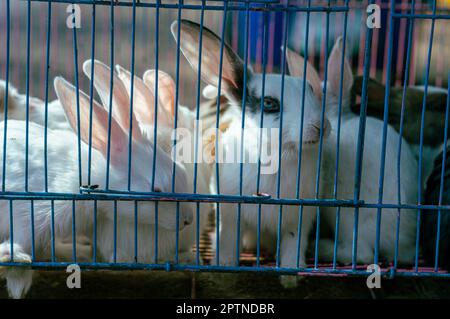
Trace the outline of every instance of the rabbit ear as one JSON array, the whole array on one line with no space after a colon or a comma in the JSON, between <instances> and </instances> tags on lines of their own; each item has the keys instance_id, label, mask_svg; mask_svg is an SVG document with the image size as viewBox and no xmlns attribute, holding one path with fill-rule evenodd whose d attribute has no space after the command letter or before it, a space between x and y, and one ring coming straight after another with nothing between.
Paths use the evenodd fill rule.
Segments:
<instances>
[{"instance_id":1,"label":"rabbit ear","mask_svg":"<svg viewBox=\"0 0 450 319\"><path fill-rule=\"evenodd\" d=\"M305 79L304 72L304 65L305 61L303 57L299 54L292 50L288 48L286 52L287 61L290 74L295 77L299 77ZM321 101L322 98L322 86L320 78L314 66L307 61L306 72L306 80L310 83L314 93Z\"/></svg>"},{"instance_id":2,"label":"rabbit ear","mask_svg":"<svg viewBox=\"0 0 450 319\"><path fill-rule=\"evenodd\" d=\"M175 95L176 91L175 87L175 83L170 75L164 72L159 70L158 73L158 99L161 103L161 107L164 109L166 114L170 115L170 119L173 120L174 115L175 103ZM156 76L156 70L148 70L144 73L143 78L144 83L149 90L154 94L155 90Z\"/></svg>"},{"instance_id":3,"label":"rabbit ear","mask_svg":"<svg viewBox=\"0 0 450 319\"><path fill-rule=\"evenodd\" d=\"M130 99L126 89L122 82L115 73L113 73L112 114L124 131L129 132L130 128ZM94 60L94 85L102 101L103 106L108 112L110 108L110 84L111 70L109 67L97 60ZM131 122L133 127L132 134L133 138L138 141L143 139L139 126L134 114L131 114ZM92 60L87 60L83 65L83 70L87 77L91 79Z\"/></svg>"},{"instance_id":4,"label":"rabbit ear","mask_svg":"<svg viewBox=\"0 0 450 319\"><path fill-rule=\"evenodd\" d=\"M83 142L89 144L90 99L83 91L78 91L79 103L79 109L80 121L78 124L77 115L77 92L75 87L61 77L55 77L54 84L56 94L63 108L72 130L76 133L78 132L78 125L80 125L80 137ZM107 111L95 101L93 101L92 110L92 147L102 153L105 159L107 155L108 135L108 129L109 117ZM126 159L128 140L128 136L116 121L112 117L111 122L111 130L110 157L112 165L117 165L126 163Z\"/></svg>"},{"instance_id":5,"label":"rabbit ear","mask_svg":"<svg viewBox=\"0 0 450 319\"><path fill-rule=\"evenodd\" d=\"M340 36L336 41L328 60L328 81L330 90L333 94L338 95L340 90L341 67L343 54L344 54L343 77L343 81L342 85L343 95L347 96L350 94L353 83L353 75L352 70L350 64L343 51L343 40Z\"/></svg>"},{"instance_id":6,"label":"rabbit ear","mask_svg":"<svg viewBox=\"0 0 450 319\"><path fill-rule=\"evenodd\" d=\"M237 100L241 99L243 88L243 82L244 66L241 60L233 50L224 42L222 62L221 85L221 94L225 94ZM201 76L206 83L218 88L219 80L220 52L222 42L218 36L204 26L202 32ZM182 20L180 27L181 32L180 37L180 47L183 54L190 64L194 71L198 72L199 62L199 38L201 30L200 26L196 23L186 20ZM177 36L178 22L176 21L171 24L171 30L174 37L177 41ZM251 73L250 68L247 73Z\"/></svg>"},{"instance_id":7,"label":"rabbit ear","mask_svg":"<svg viewBox=\"0 0 450 319\"><path fill-rule=\"evenodd\" d=\"M152 89L147 86L140 78L135 75L134 78L134 101L133 110L139 123L146 125L154 125L155 97ZM131 96L131 72L116 64L116 70L120 79L127 90L128 96ZM158 123L160 123L171 128L173 124L173 111L158 112ZM161 100L161 93L158 89L158 98L159 102L158 105L164 104ZM161 88L159 84L159 88Z\"/></svg>"}]
</instances>

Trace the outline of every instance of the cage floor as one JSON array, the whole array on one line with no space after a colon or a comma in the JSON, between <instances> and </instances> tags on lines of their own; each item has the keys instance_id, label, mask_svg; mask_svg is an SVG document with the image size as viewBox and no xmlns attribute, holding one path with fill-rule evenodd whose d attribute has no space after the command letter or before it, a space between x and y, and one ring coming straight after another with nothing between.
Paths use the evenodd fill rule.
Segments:
<instances>
[{"instance_id":1,"label":"cage floor","mask_svg":"<svg viewBox=\"0 0 450 319\"><path fill-rule=\"evenodd\" d=\"M210 216L207 228L200 238L199 248L200 250L200 255L204 264L209 265L215 265L214 246L213 239L215 235L215 225L214 214L210 214ZM423 272L428 273L447 274L448 272L439 268L437 272L433 267L426 265L423 259L419 258L418 268L417 270L412 266L401 266L397 267L397 272L408 273L419 273ZM254 251L244 251L240 253L240 266L256 266L258 257ZM274 256L262 250L259 257L259 262L262 267L276 267L276 262ZM308 258L306 268L322 270L329 270L333 268L333 263L320 263L315 266L313 258ZM394 265L386 261L380 260L379 264L381 272L388 271L394 267ZM336 264L336 270L352 270L352 264ZM314 273L315 276L341 276L344 274L320 273ZM368 265L356 265L355 271L366 271ZM306 273L300 273L306 275L311 275L311 273ZM195 247L193 251L197 251Z\"/></svg>"},{"instance_id":2,"label":"cage floor","mask_svg":"<svg viewBox=\"0 0 450 319\"><path fill-rule=\"evenodd\" d=\"M392 280L381 280L381 289L367 289L366 278L356 277L302 277L297 288L285 289L280 285L279 275L264 275L252 273L194 273L154 271L82 271L81 284L81 289L68 289L66 285L67 275L64 271L36 271L32 287L26 298L34 299L119 298L237 298L279 299L283 298L296 299L321 299L325 298L342 299L349 298L353 299L426 298L450 298L450 281L442 278L402 278L398 277ZM7 299L7 294L4 280L0 280L0 299Z\"/></svg>"}]
</instances>

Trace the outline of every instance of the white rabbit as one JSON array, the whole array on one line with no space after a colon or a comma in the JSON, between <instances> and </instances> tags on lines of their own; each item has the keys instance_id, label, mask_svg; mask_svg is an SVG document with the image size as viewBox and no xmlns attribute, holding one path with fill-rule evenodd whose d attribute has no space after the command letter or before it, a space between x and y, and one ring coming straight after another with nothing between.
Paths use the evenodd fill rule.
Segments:
<instances>
[{"instance_id":1,"label":"white rabbit","mask_svg":"<svg viewBox=\"0 0 450 319\"><path fill-rule=\"evenodd\" d=\"M20 94L14 86L9 82L8 89L8 120L26 120L26 111L27 99L25 94ZM57 129L70 130L70 126L66 119L64 112L58 100L56 100L49 102L47 108L48 112L47 127L51 129ZM45 102L35 97L30 96L28 104L29 106L29 122L33 122L42 126L45 126ZM1 116L0 120L4 120L4 116L6 101L5 97L6 95L6 83L4 80L0 80L0 110Z\"/></svg>"},{"instance_id":2,"label":"white rabbit","mask_svg":"<svg viewBox=\"0 0 450 319\"><path fill-rule=\"evenodd\" d=\"M6 107L6 94L8 97L8 120L18 120L23 121L23 130L26 126L26 115L27 99L25 94L20 94L16 88L10 82L8 85L8 95L6 89L6 81L0 79L0 113L2 113L0 120L5 120L4 115ZM47 127L50 129L73 131L67 121L65 114L58 99L48 103L47 110ZM35 97L30 96L28 101L29 109L29 123L34 123L45 126L45 102ZM72 244L72 234L66 238L62 237L58 237L55 242L55 249L57 257L69 260L73 257L70 251ZM77 245L78 252L85 251L79 256L85 256L90 255L90 248L89 239L82 234L77 235ZM49 140L46 142L50 143L53 141Z\"/></svg>"},{"instance_id":3,"label":"white rabbit","mask_svg":"<svg viewBox=\"0 0 450 319\"><path fill-rule=\"evenodd\" d=\"M78 193L79 189L77 151L78 137L72 132L61 130L49 130L48 159L49 164L48 171L49 192ZM0 259L3 263L10 258L10 223L13 223L14 262L30 262L31 243L31 230L30 203L26 201L13 201L13 221L8 213L0 215L0 237L3 242L0 246ZM120 107L118 120L112 119L111 124L110 168L109 187L116 190L126 190L128 173L128 134L123 130L129 126L130 121L124 107ZM23 122L11 120L8 124L7 152L0 157L6 156L6 191L17 192L24 191L24 174L25 160L24 156L25 132ZM103 186L105 182L108 127L108 114L98 103L93 104L92 137L92 183ZM150 191L151 169L154 149L145 140L138 130L134 130L132 148L131 190ZM28 191L37 192L44 190L44 146L42 142L43 127L30 122L29 143L29 162ZM34 201L34 207L36 260L46 260L50 259L51 233L51 216L50 201ZM134 243L133 229L135 208L133 202L118 202L119 224L117 246L117 255L128 254L130 242ZM25 295L31 284L31 270L15 267L1 267L2 271L7 280L8 291L11 297L18 298ZM77 132L76 89L60 77L55 79L55 90L71 126ZM103 225L112 217L112 203L105 201L98 201L98 239L97 248L101 259L106 255L109 260L111 254L107 249L114 237L105 239ZM172 167L170 157L157 146L156 151L156 163L155 190L170 191ZM54 201L55 235L66 236L72 232L72 201ZM87 170L87 161L89 129L89 99L84 93L79 92L81 129L83 172ZM168 232L174 235L176 230L175 204L161 202L158 223L161 233ZM76 207L78 232L88 234L92 228L92 202L78 201ZM143 224L153 228L155 221L155 204L151 202L138 202L139 225ZM190 207L181 202L179 230L192 221L192 213ZM181 168L175 189L183 191L186 187L186 179ZM9 212L9 201L3 200L0 204L4 212ZM114 105L119 109L122 96L114 94ZM148 238L146 248L144 244L140 249L149 248L152 239ZM165 245L165 241L160 241L161 246ZM0 123L0 131L3 127L4 123Z\"/></svg>"},{"instance_id":4,"label":"white rabbit","mask_svg":"<svg viewBox=\"0 0 450 319\"><path fill-rule=\"evenodd\" d=\"M153 145L154 127L154 80L156 71L150 70L144 75L145 83L135 75L134 80L133 112L139 125L133 129L141 129L149 145ZM174 110L175 84L169 75L160 70L158 81L158 114L157 143L167 154L171 154L173 144L172 135ZM110 68L98 61L94 61L94 84L102 100L109 99L109 86ZM189 251L196 242L196 217L194 223L185 228L180 234L180 250L183 254L184 262L194 261L189 257ZM197 174L197 194L209 194L210 170L209 166L199 162ZM120 66L116 66L117 73L114 77L114 87L120 78L121 83L117 84L118 88L125 88L128 98L124 106L129 107L131 91L131 73ZM187 129L193 133L195 121L195 114L187 108L180 105L178 109L178 127ZM184 190L185 193L193 193L194 181L194 164L189 162L177 162L178 166L182 168L182 178L187 178L187 186ZM208 214L212 208L209 203L199 204L200 234L202 234L208 222ZM83 66L84 73L91 78L91 61L87 60ZM174 244L175 236L165 240ZM184 204L192 206L192 211L196 212L195 208L196 204ZM144 234L142 238L153 238ZM178 179L178 168L175 175Z\"/></svg>"},{"instance_id":5,"label":"white rabbit","mask_svg":"<svg viewBox=\"0 0 450 319\"><path fill-rule=\"evenodd\" d=\"M263 127L279 131L280 121L281 75L267 74L265 78L265 91L262 92L263 75L247 70L247 86L244 88L244 64L226 43L223 52L223 67L221 77L221 95L225 95L229 101L226 120L230 120L228 128L218 137L220 145L224 146L223 152L225 157L237 150L239 156L239 147L235 147L235 141L241 141L242 95L246 90L245 130L244 135L244 155L246 159L250 156L258 158L258 135L254 129L259 127L261 114L261 98L264 94L264 119ZM280 198L296 198L296 180L302 99L302 79L286 76L284 80L284 95L281 158L281 181ZM315 198L315 176L308 173L316 170L317 154L320 136L326 137L329 133L330 127L328 120L324 118L321 132L321 107L310 86L305 85L305 106L302 146L302 173L300 179L300 198ZM316 211L314 207L304 207L302 223L300 255L297 257L298 220L299 208L295 206L283 206L281 244L281 266L292 268L305 265L305 255L309 234L315 221ZM219 265L237 266L237 204L224 204L220 205ZM208 29L204 27L201 67L202 79L208 84L218 88L219 74L220 49L221 39ZM180 26L181 30L180 44L181 50L195 71L198 71L199 49L198 40L200 25L183 19ZM270 194L275 198L277 193L277 179L278 139L263 131L262 147L272 147L272 160L269 164L274 165L276 169L270 173L270 169L260 176L259 192ZM239 157L234 162L219 163L220 194L239 195L240 165ZM272 246L267 240L276 241L279 205L261 205L261 230L264 241L260 244L264 247ZM258 173L258 163L246 161L243 165L243 195L253 195L257 193L256 181ZM258 205L242 204L241 219L241 232L250 229L256 232L258 221ZM177 21L170 26L176 39Z\"/></svg>"},{"instance_id":6,"label":"white rabbit","mask_svg":"<svg viewBox=\"0 0 450 319\"><path fill-rule=\"evenodd\" d=\"M359 116L350 111L350 95L353 82L353 76L349 62L344 58L344 69L342 88L342 114L337 191L338 198L349 199L354 198L355 186L355 173L358 135L359 129ZM339 37L330 55L328 62L328 76L326 96L327 115L333 128L332 136L325 141L324 163L325 171L323 183L330 187L322 196L331 198L333 189L337 138L338 108L342 55L342 39ZM383 122L373 117L366 117L366 123L360 192L360 199L368 203L378 203L378 189L381 161ZM397 164L399 135L389 124L387 130L385 166L383 189L383 203L397 204L398 199ZM357 263L373 263L374 254L377 218L377 209L360 208L359 212L357 256ZM400 186L401 203L413 204L417 203L417 162L408 144L403 140L401 153ZM400 230L398 262L412 264L415 254L416 211L402 210ZM381 218L380 255L392 263L394 259L396 239L397 209L383 209ZM352 261L352 246L354 222L354 208L342 207L340 217L339 238L337 261L347 263ZM290 73L303 78L304 58L289 50L288 59ZM323 95L319 76L316 70L308 62L307 80L311 82L317 96L321 99ZM334 241L323 239L319 251L319 258L323 260L332 260L333 256ZM321 208L325 222L334 233L336 221L336 208Z\"/></svg>"}]
</instances>

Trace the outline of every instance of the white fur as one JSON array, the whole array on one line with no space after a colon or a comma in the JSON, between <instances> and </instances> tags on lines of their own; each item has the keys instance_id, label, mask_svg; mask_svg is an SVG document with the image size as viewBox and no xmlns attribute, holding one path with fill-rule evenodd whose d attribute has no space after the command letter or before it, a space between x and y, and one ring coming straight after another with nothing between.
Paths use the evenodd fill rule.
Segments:
<instances>
[{"instance_id":1,"label":"white fur","mask_svg":"<svg viewBox=\"0 0 450 319\"><path fill-rule=\"evenodd\" d=\"M286 75L284 82L284 93L281 166L281 181L280 198L296 198L296 179L301 112L302 91L303 81ZM222 93L229 98L226 114L220 118L220 123L227 122L228 126L221 135L216 137L223 147L224 157L231 152L237 153L231 148L235 141L241 141L241 122L242 114L240 92L243 88L238 88L237 83L242 83L243 64L231 49L226 45L222 73ZM321 107L309 85L305 85L305 106L303 134L302 174L300 180L301 189L299 194L301 198L315 198L314 176L307 173L316 169L318 143L321 135ZM259 135L251 130L260 126L260 98L263 94L281 101L281 75L267 74L265 80L265 92L261 89L262 75L253 73L249 68L247 88L249 100L245 111L244 156L257 158ZM281 266L291 268L305 265L305 255L310 232L315 220L316 213L314 207L304 207L303 214L300 253L297 260L296 248L298 235L297 231L299 208L295 206L284 206L281 233ZM237 241L237 204L220 203L218 210L220 214L219 265L235 266L237 262L236 255ZM218 67L220 39L209 30L203 29L203 43L207 58L202 57L202 79L211 87L217 87ZM197 71L199 26L189 21L182 21L180 47L193 68ZM261 234L263 239L261 243L262 248L269 249L274 246L272 241L276 241L279 205L261 205ZM240 160L235 162L219 164L219 185L220 194L239 195L240 171ZM257 193L258 164L246 161L243 165L243 195L253 196ZM243 235L248 229L256 234L258 224L258 205L250 204L241 204L241 231ZM261 175L259 192L270 194L276 198L278 172ZM264 128L280 128L279 113L264 113ZM322 135L326 138L330 128L328 120L324 118ZM269 136L270 131L264 131L263 140L265 145L272 146ZM274 157L278 157L278 140L276 140ZM177 26L175 21L171 27L175 37ZM242 236L238 245L242 248Z\"/></svg>"},{"instance_id":2,"label":"white fur","mask_svg":"<svg viewBox=\"0 0 450 319\"><path fill-rule=\"evenodd\" d=\"M337 121L340 80L340 62L342 58L342 41L338 40L329 59L329 74L324 117L321 123L321 104L314 97L322 99L321 85L318 76L314 76L310 86L306 85L304 129L303 136L300 198L309 199L318 198L332 198L335 167ZM284 86L282 165L280 198L295 198L297 164L297 152L300 112L302 97L302 80L286 76ZM340 141L340 155L337 186L337 196L341 199L354 199L354 192L359 116L347 113L353 79L349 62L345 60L343 83L343 112ZM241 88L237 85L242 82L242 61L225 45L222 74L222 89L233 105L227 110L236 117L220 138L220 144L225 145L225 153L235 139L240 140L241 113L239 97L244 89L248 96L261 97L262 77L249 71L247 88ZM308 237L315 220L317 208L308 206L303 207L303 218L300 257L297 261L297 241L298 207L284 206L281 233L281 267L304 266ZM367 118L362 169L360 199L368 203L377 203L383 123L373 118ZM237 204L220 204L220 264L236 265L236 242ZM397 147L399 136L389 125L387 132L383 203L397 204ZM359 210L358 262L369 263L373 260L377 210L363 208ZM400 173L401 179L399 187L402 203L415 204L417 194L417 164L408 144L403 142ZM202 78L210 85L217 88L218 74L217 65L220 39L208 30L203 29L203 43L207 58L202 58ZM411 262L414 256L415 212L402 212L399 238L399 262ZM381 232L380 255L392 261L394 256L397 215L397 209L384 209L381 220ZM341 208L338 261L349 262L352 256L353 216L354 208ZM192 22L182 21L180 48L193 68L197 71L199 27ZM279 208L275 206L261 205L261 218L262 246L270 246L266 241L277 236L278 212ZM220 194L239 194L239 164L220 164ZM257 165L244 164L243 177L243 195L253 195L256 191ZM258 205L242 205L242 231L249 227L256 232ZM267 74L264 95L281 99L281 75ZM276 196L277 174L261 175L259 192ZM249 110L252 106L249 98L245 118L245 128L259 125L260 109ZM336 208L321 207L322 222L334 231L336 218ZM320 133L324 136L320 184L316 195L317 149ZM320 261L333 258L333 243L322 239L319 254ZM244 136L244 153L257 152L258 137ZM264 127L278 127L279 122L274 114L264 114ZM175 36L177 24L173 22L172 31ZM322 133L318 128L321 124L324 129ZM327 137L331 127L333 133Z\"/></svg>"},{"instance_id":3,"label":"white fur","mask_svg":"<svg viewBox=\"0 0 450 319\"><path fill-rule=\"evenodd\" d=\"M145 138L144 144L151 146L154 140L153 106L154 96L148 84L134 76L134 101L133 109L136 117L142 120L137 122ZM174 105L164 105L165 100L160 98L158 116L157 145L167 154L171 154L173 142L172 137L172 125L173 117L170 109ZM196 211L197 203L182 203L194 213L193 223L185 227L179 234L179 243L180 261L184 263L191 263L195 261L191 250L196 243L196 236L197 224ZM180 184L178 180L181 176L184 187L182 193L193 193L194 179L194 163L177 163L176 174L176 184ZM175 233L165 235L158 232L158 255L163 256L168 256L172 262L175 258L176 238ZM197 174L197 194L209 194L210 169L205 165L199 163ZM195 115L187 108L180 105L178 109L178 127L188 129L192 132L194 128ZM131 73L117 65L117 75L116 80L120 79L127 92L128 99L131 94ZM154 238L154 230L150 227L144 225L139 227L139 241L138 246L149 247L147 241ZM208 220L208 215L211 210L211 204L204 203L199 205L200 235L204 233ZM99 80L104 80L103 76L109 73L109 68L95 60L94 77L94 84ZM113 230L113 225L105 220L101 227L105 234L101 240L105 239L105 245L109 245L112 250L111 234L107 232ZM139 261L151 263L153 258L152 249L145 248L139 255ZM161 78L159 90L160 97L165 93L169 100L175 100L170 95L174 92L171 88L163 85L164 83ZM129 253L125 256L117 256L118 259L133 257L133 246L128 249L123 249L122 254ZM90 78L91 61L86 61L83 67L85 74ZM159 76L164 78L169 86L174 85L172 79L161 70ZM108 72L101 72L102 68ZM166 192L172 191L169 187ZM131 241L129 245L135 245ZM106 91L106 96L110 95Z\"/></svg>"},{"instance_id":4,"label":"white fur","mask_svg":"<svg viewBox=\"0 0 450 319\"><path fill-rule=\"evenodd\" d=\"M417 163L409 145L403 139L401 152L400 173L397 168L399 134L388 124L387 131L382 204L398 204L399 194L402 203L413 204L417 203ZM353 82L350 64L344 58L344 71L342 87L343 91L342 100L342 112L338 177L337 178L337 197L341 199L353 199L355 195L355 175L359 126L360 117L349 111L350 93ZM327 88L326 103L327 115L333 128L332 135L324 142L323 170L322 183L324 187L321 197L326 198L332 198L333 192L336 157L338 116L338 109L342 52L342 40L340 37L336 43L330 55L328 66L329 75ZM359 199L372 204L378 203L381 160L383 121L367 116L366 122L360 191ZM377 209L360 208L359 213L358 228L357 263L373 263L376 237ZM416 211L402 210L400 223L398 259L400 263L412 263L415 253ZM383 209L381 214L380 239L380 257L392 262L394 261L396 239L396 229L398 218L397 209ZM343 207L340 210L340 222L338 242L337 261L347 263L352 261L353 232L355 220L355 209ZM334 233L336 226L336 208L325 207L320 209L324 222ZM334 242L330 240L322 240L319 255L320 260L331 260L333 256ZM398 185L398 172L400 176L400 185Z\"/></svg>"},{"instance_id":5,"label":"white fur","mask_svg":"<svg viewBox=\"0 0 450 319\"><path fill-rule=\"evenodd\" d=\"M378 203L378 187L381 163L380 158L382 144L381 137L383 122L377 119L368 117L366 123L365 142L360 191L360 199L368 203ZM341 130L339 168L337 190L338 198L349 199L354 197L354 188L358 130L359 126L359 116L352 116L347 119L343 119ZM373 262L376 231L377 209L360 208L359 213L357 257L357 262L367 264ZM383 204L398 204L397 177L397 156L398 134L392 127L388 126L383 191ZM408 144L403 140L400 173L400 187L401 203L413 204L417 202L417 164ZM399 253L398 258L401 263L412 263L414 256L415 247L416 211L402 210L399 238ZM352 249L355 208L341 207L340 212L339 242L337 256L337 261L347 263L352 260ZM380 256L385 258L392 262L394 258L396 238L397 214L397 209L383 209L381 217ZM334 180L336 145L336 137L333 133L325 145L324 165L328 173L325 182L329 187L326 195L329 199L332 194L332 184ZM324 222L334 229L336 221L336 208L325 208L321 210ZM321 259L329 260L333 258L334 243L328 243L328 247L323 246L319 254ZM330 118L332 125L336 123L336 118Z\"/></svg>"},{"instance_id":6,"label":"white fur","mask_svg":"<svg viewBox=\"0 0 450 319\"><path fill-rule=\"evenodd\" d=\"M48 130L48 141L48 172L49 192L79 193L77 146L78 139L73 132L62 130ZM14 235L14 256L27 256L16 261L27 260L31 251L31 232L30 201L13 201L13 221L9 217L9 201L2 200L0 206L4 214L0 214L0 238L6 248L1 251L0 259L9 256L8 244L10 239L9 226L13 222ZM25 137L24 122L12 120L8 122L6 162L6 191L17 192L24 192L24 178L25 158L24 153ZM127 190L127 135L113 118L110 172L110 189ZM133 134L132 166L131 190L140 191L150 191L151 171L154 150L151 144L139 142L138 134ZM44 161L43 127L30 122L29 143L29 187L28 192L44 192ZM107 112L95 102L94 109L92 166L92 183L104 188L106 167L105 154L106 148L99 147L104 140L104 135L107 124ZM117 252L118 260L130 262L134 261L134 202L118 202L118 223ZM51 216L50 201L34 201L34 212L36 260L48 260L51 255ZM113 225L112 203L98 200L98 237L97 248L99 260L111 261L113 254L114 230L109 226ZM175 237L176 226L175 203L160 202L159 207L158 223L160 248L159 260L171 259L175 255L174 246L163 239ZM138 228L149 228L148 232L140 235L137 257L139 261L153 262L152 244L154 237L155 211L153 202L138 202L139 215ZM72 228L72 201L54 201L55 237L67 238ZM157 146L155 187L164 192L170 191L172 166L170 157ZM19 277L16 268L5 268L4 274L11 297L22 297L31 286L31 276L28 269ZM72 126L76 128L75 109L75 88L60 78L55 79L55 88ZM84 235L92 234L93 222L92 202L78 201L76 205L77 232ZM192 212L189 206L181 202L179 230L192 221ZM187 185L183 169L179 167L177 175L176 191L185 192ZM88 97L80 91L80 101L81 119L85 119L89 110ZM87 162L88 146L81 142L82 172L87 172ZM83 142L86 136L87 124L82 122ZM55 255L70 256L68 251L57 251ZM68 249L58 244L57 248ZM4 123L0 127L2 133ZM83 256L85 260L90 256Z\"/></svg>"},{"instance_id":7,"label":"white fur","mask_svg":"<svg viewBox=\"0 0 450 319\"><path fill-rule=\"evenodd\" d=\"M284 120L282 133L283 137L281 164L281 181L280 198L296 198L296 177L298 157L298 150L295 146L299 144L300 117L297 101L301 101L301 92L295 89L302 86L302 81L286 76L285 83ZM317 144L319 137L319 131L311 129L310 125L320 125L320 108L318 103L307 87L307 95L305 103L305 123L303 139L302 172L300 182L300 198L314 198L315 194L314 183L314 176L304 172L315 172L317 159ZM220 213L221 228L220 235L220 264L236 265L236 220L237 204L220 204ZM295 206L283 206L281 237L281 266L294 268L297 264L296 250L299 208ZM279 207L274 205L261 205L261 231L266 240L260 244L267 249L275 245L268 240L275 241L277 236L278 216ZM230 164L220 164L220 194L239 195L240 163ZM304 266L306 249L310 233L315 220L315 207L305 207L303 212L301 246L299 260L300 266ZM227 146L240 139L241 117L242 112L239 107L234 107L235 116L229 127L222 135L220 139L220 144L225 145L224 154L228 151ZM257 163L244 163L243 168L243 194L252 196L257 193L256 183L258 170ZM242 205L241 218L241 231L245 232L247 228L256 234L258 220L258 205ZM278 174L261 174L259 192L276 196ZM251 136L251 131L245 131L244 140L244 153L246 158L257 155L259 136ZM267 75L265 95L279 98L281 76L276 75ZM259 127L259 113L253 115L248 111L245 120L247 129ZM279 127L279 120L274 116L264 114L264 128L274 128ZM260 75L254 75L250 84L255 86L254 96L261 96L259 85L261 81Z\"/></svg>"},{"instance_id":8,"label":"white fur","mask_svg":"<svg viewBox=\"0 0 450 319\"><path fill-rule=\"evenodd\" d=\"M8 120L26 120L27 99L25 94L20 94L10 81L8 89ZM48 110L47 127L51 129L57 129L70 130L70 127L63 110L58 100L55 100L48 103L47 110ZM40 125L44 127L45 121L45 102L35 97L29 97L28 101L29 109L29 121ZM4 80L0 80L0 102L1 120L4 119L5 104L6 88L6 83Z\"/></svg>"}]
</instances>

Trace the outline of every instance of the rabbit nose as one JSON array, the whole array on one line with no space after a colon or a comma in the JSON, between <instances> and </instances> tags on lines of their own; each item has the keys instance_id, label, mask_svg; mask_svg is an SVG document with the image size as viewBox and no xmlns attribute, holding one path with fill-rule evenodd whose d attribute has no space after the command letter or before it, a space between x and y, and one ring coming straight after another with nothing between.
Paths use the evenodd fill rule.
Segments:
<instances>
[{"instance_id":1,"label":"rabbit nose","mask_svg":"<svg viewBox=\"0 0 450 319\"><path fill-rule=\"evenodd\" d=\"M319 120L312 122L304 128L303 139L303 144L315 144L319 142L320 141L320 137L326 138L330 133L331 129L331 125L328 119L325 118L323 123L323 127L321 120Z\"/></svg>"},{"instance_id":2,"label":"rabbit nose","mask_svg":"<svg viewBox=\"0 0 450 319\"><path fill-rule=\"evenodd\" d=\"M323 124L323 128L322 126L322 122L323 121L319 120L315 123L311 124L311 128L314 130L318 137L322 134L324 138L328 136L330 132L331 126L331 124L327 118L324 118Z\"/></svg>"},{"instance_id":3,"label":"rabbit nose","mask_svg":"<svg viewBox=\"0 0 450 319\"><path fill-rule=\"evenodd\" d=\"M324 138L328 136L330 132L331 126L331 124L327 118L324 118L323 126L322 130L322 134ZM319 122L312 125L317 131L317 133L320 137L322 123L319 120Z\"/></svg>"}]
</instances>

